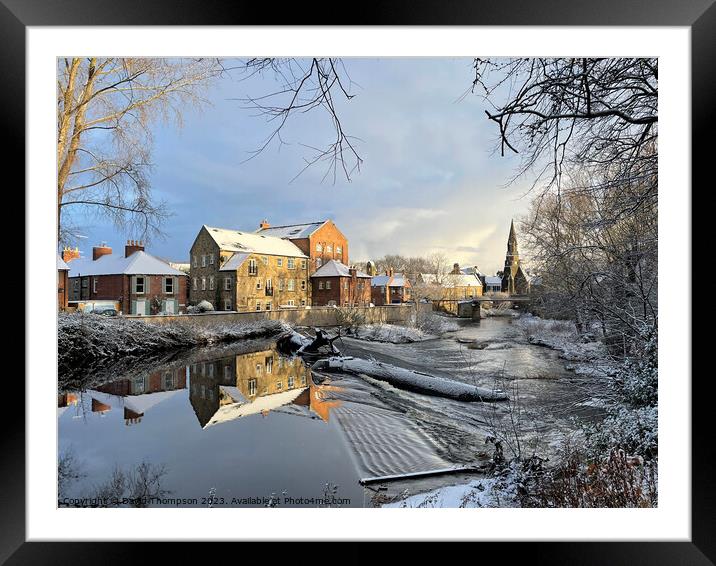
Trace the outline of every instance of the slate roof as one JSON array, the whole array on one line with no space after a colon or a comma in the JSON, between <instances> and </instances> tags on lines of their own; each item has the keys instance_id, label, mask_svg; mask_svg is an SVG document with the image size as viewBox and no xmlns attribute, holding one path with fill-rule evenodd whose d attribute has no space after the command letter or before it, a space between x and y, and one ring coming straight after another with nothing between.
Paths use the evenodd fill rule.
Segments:
<instances>
[{"instance_id":1,"label":"slate roof","mask_svg":"<svg viewBox=\"0 0 716 566\"><path fill-rule=\"evenodd\" d=\"M69 277L103 275L115 275L119 274L134 275L176 275L187 276L187 274L172 267L167 263L144 251L136 251L128 257L116 254L106 254L95 260L88 258L78 258L69 262Z\"/></svg>"},{"instance_id":2,"label":"slate roof","mask_svg":"<svg viewBox=\"0 0 716 566\"><path fill-rule=\"evenodd\" d=\"M350 277L349 267L342 263L336 260L329 260L314 273L311 277ZM357 271L356 275L360 278L370 278L372 277L363 272Z\"/></svg>"},{"instance_id":3,"label":"slate roof","mask_svg":"<svg viewBox=\"0 0 716 566\"><path fill-rule=\"evenodd\" d=\"M255 232L265 235L281 238L296 239L307 238L327 222L327 220L317 222L279 226L271 226L267 228L260 228Z\"/></svg>"},{"instance_id":4,"label":"slate roof","mask_svg":"<svg viewBox=\"0 0 716 566\"><path fill-rule=\"evenodd\" d=\"M207 232L214 240L221 250L239 252L281 256L307 258L299 248L289 240L270 235L211 227L203 225Z\"/></svg>"}]
</instances>

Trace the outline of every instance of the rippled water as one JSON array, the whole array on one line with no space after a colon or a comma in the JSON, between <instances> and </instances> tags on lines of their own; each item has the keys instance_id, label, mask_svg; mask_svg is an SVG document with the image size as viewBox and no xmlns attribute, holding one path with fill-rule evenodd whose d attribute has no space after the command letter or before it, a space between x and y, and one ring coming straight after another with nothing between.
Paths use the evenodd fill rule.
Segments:
<instances>
[{"instance_id":1,"label":"rippled water","mask_svg":"<svg viewBox=\"0 0 716 566\"><path fill-rule=\"evenodd\" d=\"M127 371L113 380L94 384L90 375L85 386L61 387L58 396L59 454L71 453L78 477L63 489L64 497L89 497L101 490L117 468L130 472L143 462L162 468L161 487L175 497L196 499L183 505L206 506L210 495L212 504L233 506L277 504L291 506L331 504L345 507L369 505L368 493L358 484L361 478L417 472L473 463L488 457L484 436L497 432L508 437L518 428L525 445L545 451L561 435L573 428L572 418L592 418L596 411L583 404L593 394L594 386L566 370L554 351L528 344L508 319L489 319L478 323L464 323L461 330L441 339L401 345L371 343L345 339L340 347L348 354L379 359L397 365L484 386L501 385L518 403L468 403L406 392L377 381L346 375L334 375L319 384L299 359L282 357L269 342L242 343L219 351L197 351L157 367ZM470 349L465 342L475 340L488 343L483 349ZM151 505L172 504L155 500ZM327 503L327 493L336 497Z\"/></svg>"}]
</instances>

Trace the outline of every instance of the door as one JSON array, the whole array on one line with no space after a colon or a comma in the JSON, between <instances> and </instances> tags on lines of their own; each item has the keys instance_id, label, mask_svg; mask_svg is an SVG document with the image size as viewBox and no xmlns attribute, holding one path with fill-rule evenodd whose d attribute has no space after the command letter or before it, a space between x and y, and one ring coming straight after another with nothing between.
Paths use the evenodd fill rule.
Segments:
<instances>
[{"instance_id":1,"label":"door","mask_svg":"<svg viewBox=\"0 0 716 566\"><path fill-rule=\"evenodd\" d=\"M166 300L165 305L165 313L168 314L174 314L175 312L175 303L173 299L169 299L171 300Z\"/></svg>"},{"instance_id":2,"label":"door","mask_svg":"<svg viewBox=\"0 0 716 566\"><path fill-rule=\"evenodd\" d=\"M146 300L137 300L136 303L136 313L134 314L138 314L142 315L146 314Z\"/></svg>"}]
</instances>

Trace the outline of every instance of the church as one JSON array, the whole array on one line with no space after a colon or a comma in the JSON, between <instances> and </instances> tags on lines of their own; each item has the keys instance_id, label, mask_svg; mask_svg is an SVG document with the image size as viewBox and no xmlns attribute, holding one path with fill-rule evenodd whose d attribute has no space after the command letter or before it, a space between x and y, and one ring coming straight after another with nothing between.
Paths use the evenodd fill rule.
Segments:
<instances>
[{"instance_id":1,"label":"church","mask_svg":"<svg viewBox=\"0 0 716 566\"><path fill-rule=\"evenodd\" d=\"M521 266L519 258L517 240L514 227L514 223L512 220L508 239L506 259L502 276L502 292L512 295L524 295L529 293L529 281Z\"/></svg>"}]
</instances>

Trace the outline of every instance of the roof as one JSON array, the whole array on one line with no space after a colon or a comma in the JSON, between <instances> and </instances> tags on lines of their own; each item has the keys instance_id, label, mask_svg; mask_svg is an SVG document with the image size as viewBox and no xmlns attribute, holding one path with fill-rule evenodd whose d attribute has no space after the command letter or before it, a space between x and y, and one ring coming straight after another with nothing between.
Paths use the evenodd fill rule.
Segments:
<instances>
[{"instance_id":1,"label":"roof","mask_svg":"<svg viewBox=\"0 0 716 566\"><path fill-rule=\"evenodd\" d=\"M330 260L320 267L311 277L350 277L349 267L342 263L336 260ZM370 278L372 277L363 272L357 270L356 276L360 278Z\"/></svg>"},{"instance_id":2,"label":"roof","mask_svg":"<svg viewBox=\"0 0 716 566\"><path fill-rule=\"evenodd\" d=\"M101 275L114 275L118 274L135 275L175 275L188 276L184 272L172 267L167 263L144 251L136 251L128 257L116 254L106 254L95 260L88 258L81 258L73 260L69 263L70 277Z\"/></svg>"},{"instance_id":3,"label":"roof","mask_svg":"<svg viewBox=\"0 0 716 566\"><path fill-rule=\"evenodd\" d=\"M381 286L402 287L406 286L407 280L403 274L398 273L393 275L381 275L375 276L371 278L371 286Z\"/></svg>"},{"instance_id":4,"label":"roof","mask_svg":"<svg viewBox=\"0 0 716 566\"><path fill-rule=\"evenodd\" d=\"M501 285L502 281L502 278L495 276L485 276L485 284L488 285Z\"/></svg>"},{"instance_id":5,"label":"roof","mask_svg":"<svg viewBox=\"0 0 716 566\"><path fill-rule=\"evenodd\" d=\"M220 267L220 271L234 271L240 267L243 263L250 255L249 253L236 252Z\"/></svg>"},{"instance_id":6,"label":"roof","mask_svg":"<svg viewBox=\"0 0 716 566\"><path fill-rule=\"evenodd\" d=\"M307 258L299 248L289 240L274 236L221 228L211 227L204 225L203 227L214 240L221 250L227 251L255 253L269 255L296 257Z\"/></svg>"},{"instance_id":7,"label":"roof","mask_svg":"<svg viewBox=\"0 0 716 566\"><path fill-rule=\"evenodd\" d=\"M219 408L210 419L203 427L205 429L215 425L231 421L240 418L279 408L281 406L292 402L304 392L307 387L296 389L291 389L278 393L257 397L249 402L245 402L245 397L241 400L220 406Z\"/></svg>"},{"instance_id":8,"label":"roof","mask_svg":"<svg viewBox=\"0 0 716 566\"><path fill-rule=\"evenodd\" d=\"M57 269L60 270L68 270L70 269L66 262L62 259L62 258L58 253L57 258Z\"/></svg>"},{"instance_id":9,"label":"roof","mask_svg":"<svg viewBox=\"0 0 716 566\"><path fill-rule=\"evenodd\" d=\"M271 226L267 228L259 228L256 233L282 238L295 239L308 238L317 230L327 222L327 220L317 222L279 226Z\"/></svg>"}]
</instances>

